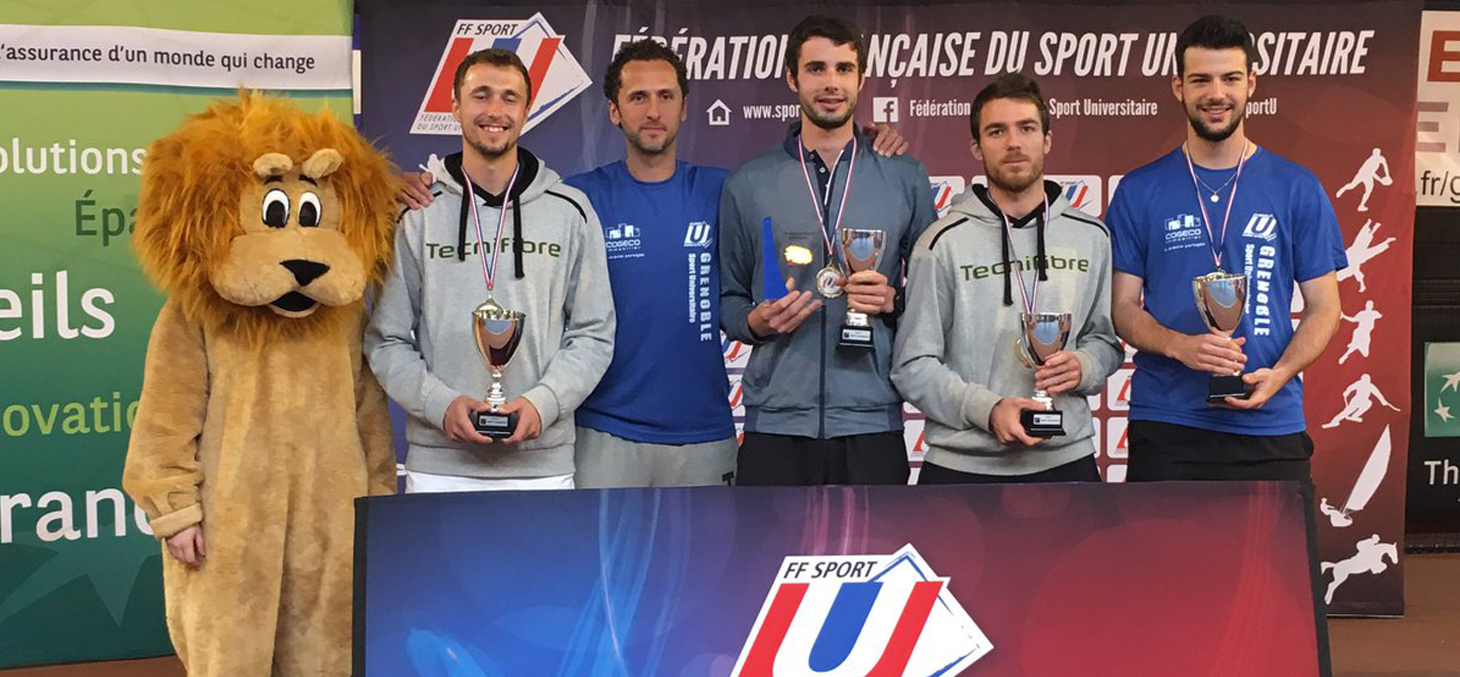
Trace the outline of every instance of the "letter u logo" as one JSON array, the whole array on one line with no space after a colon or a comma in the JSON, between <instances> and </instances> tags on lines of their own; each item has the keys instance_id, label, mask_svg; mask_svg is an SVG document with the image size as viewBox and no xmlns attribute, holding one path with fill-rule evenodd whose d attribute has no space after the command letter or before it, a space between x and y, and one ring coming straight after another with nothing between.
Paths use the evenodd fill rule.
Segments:
<instances>
[{"instance_id":1,"label":"letter u logo","mask_svg":"<svg viewBox=\"0 0 1460 677\"><path fill-rule=\"evenodd\" d=\"M941 580L915 582L903 599L878 602L885 584L879 582L842 583L802 663L801 655L807 650L802 639L812 619L802 618L796 623L811 584L805 583L784 583L780 585L753 641L738 677L902 677L944 584Z\"/></svg>"},{"instance_id":2,"label":"letter u logo","mask_svg":"<svg viewBox=\"0 0 1460 677\"><path fill-rule=\"evenodd\" d=\"M711 230L710 225L706 222L693 222L687 228L684 246L689 247L701 247L706 246L710 243L711 237Z\"/></svg>"},{"instance_id":3,"label":"letter u logo","mask_svg":"<svg viewBox=\"0 0 1460 677\"><path fill-rule=\"evenodd\" d=\"M1270 241L1276 238L1276 230L1277 220L1275 216L1267 214L1256 214L1251 217L1245 231L1244 236L1264 239Z\"/></svg>"}]
</instances>

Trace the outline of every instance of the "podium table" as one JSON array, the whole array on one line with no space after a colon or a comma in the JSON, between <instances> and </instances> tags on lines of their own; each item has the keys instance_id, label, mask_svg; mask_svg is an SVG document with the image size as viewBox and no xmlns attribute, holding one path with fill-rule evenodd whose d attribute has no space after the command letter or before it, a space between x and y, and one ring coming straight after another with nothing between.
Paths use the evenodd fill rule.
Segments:
<instances>
[{"instance_id":1,"label":"podium table","mask_svg":"<svg viewBox=\"0 0 1460 677\"><path fill-rule=\"evenodd\" d=\"M1326 631L1316 605L1310 495L1294 483L1179 483L944 486L726 487L405 495L360 499L356 512L355 677L621 677L1099 676L1328 675Z\"/></svg>"}]
</instances>

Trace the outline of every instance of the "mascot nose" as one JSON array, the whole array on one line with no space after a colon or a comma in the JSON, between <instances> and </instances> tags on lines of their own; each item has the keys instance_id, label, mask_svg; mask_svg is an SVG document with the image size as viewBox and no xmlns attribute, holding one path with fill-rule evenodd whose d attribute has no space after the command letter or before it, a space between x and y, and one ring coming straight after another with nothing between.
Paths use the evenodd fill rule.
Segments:
<instances>
[{"instance_id":1,"label":"mascot nose","mask_svg":"<svg viewBox=\"0 0 1460 677\"><path fill-rule=\"evenodd\" d=\"M321 263L300 259L282 260L281 265L291 272L300 286L305 286L325 273L329 270L329 266Z\"/></svg>"}]
</instances>

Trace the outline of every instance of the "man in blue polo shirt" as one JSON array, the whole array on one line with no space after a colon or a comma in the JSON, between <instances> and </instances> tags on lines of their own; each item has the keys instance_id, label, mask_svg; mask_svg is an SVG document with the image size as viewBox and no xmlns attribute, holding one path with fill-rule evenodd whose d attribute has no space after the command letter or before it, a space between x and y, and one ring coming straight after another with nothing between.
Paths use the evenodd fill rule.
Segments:
<instances>
[{"instance_id":1,"label":"man in blue polo shirt","mask_svg":"<svg viewBox=\"0 0 1460 677\"><path fill-rule=\"evenodd\" d=\"M1256 52L1249 31L1238 21L1207 15L1182 31L1176 47L1178 70L1171 87L1190 121L1183 146L1123 177L1106 218L1112 228L1114 264L1112 315L1119 335L1138 350L1131 389L1128 480L1262 479L1311 481L1312 442L1305 432L1300 372L1321 354L1336 328L1340 311L1336 272L1347 264L1336 215L1319 180L1305 168L1247 140L1242 115L1256 84ZM1247 275L1248 295L1241 323L1230 338L1205 329L1193 298L1192 279L1219 270ZM1240 373L1247 393L1208 404L1209 376ZM1303 295L1305 313L1295 330L1289 318L1294 287Z\"/></svg>"}]
</instances>

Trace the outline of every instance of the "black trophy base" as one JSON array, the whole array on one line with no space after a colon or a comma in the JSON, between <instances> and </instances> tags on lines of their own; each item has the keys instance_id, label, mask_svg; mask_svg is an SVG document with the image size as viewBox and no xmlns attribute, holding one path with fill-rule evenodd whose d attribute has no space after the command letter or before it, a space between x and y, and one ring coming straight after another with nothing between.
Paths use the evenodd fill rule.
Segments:
<instances>
[{"instance_id":1,"label":"black trophy base","mask_svg":"<svg viewBox=\"0 0 1460 677\"><path fill-rule=\"evenodd\" d=\"M874 347L872 327L842 325L840 332L839 345L844 347L869 350Z\"/></svg>"},{"instance_id":2,"label":"black trophy base","mask_svg":"<svg viewBox=\"0 0 1460 677\"><path fill-rule=\"evenodd\" d=\"M1065 435L1062 412L1057 410L1037 411L1039 410L1021 410L1021 423L1027 435L1032 437L1047 438Z\"/></svg>"},{"instance_id":3,"label":"black trophy base","mask_svg":"<svg viewBox=\"0 0 1460 677\"><path fill-rule=\"evenodd\" d=\"M517 412L504 413L487 411L489 412L476 412L473 417L474 428L479 434L498 440L510 437L514 432L520 416Z\"/></svg>"},{"instance_id":4,"label":"black trophy base","mask_svg":"<svg viewBox=\"0 0 1460 677\"><path fill-rule=\"evenodd\" d=\"M1245 383L1240 375L1212 375L1209 381L1209 393L1207 399L1208 404L1223 404L1228 396L1238 399L1246 399L1250 394Z\"/></svg>"}]
</instances>

